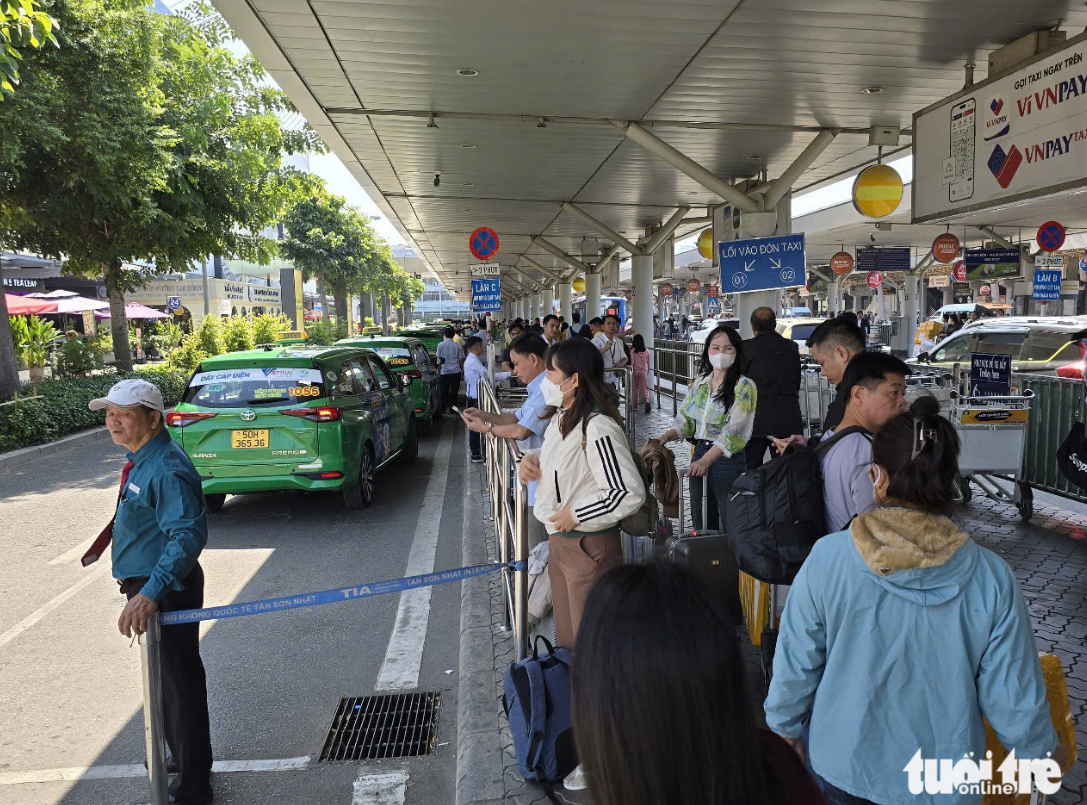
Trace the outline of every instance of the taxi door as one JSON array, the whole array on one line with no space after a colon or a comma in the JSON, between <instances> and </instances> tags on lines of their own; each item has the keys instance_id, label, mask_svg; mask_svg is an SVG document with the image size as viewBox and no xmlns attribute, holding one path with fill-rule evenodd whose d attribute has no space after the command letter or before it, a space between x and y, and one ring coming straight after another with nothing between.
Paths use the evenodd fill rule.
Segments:
<instances>
[{"instance_id":1,"label":"taxi door","mask_svg":"<svg viewBox=\"0 0 1087 805\"><path fill-rule=\"evenodd\" d=\"M408 419L412 409L409 392L403 389L381 360L372 354L369 358L370 369L376 379L383 406L383 418L381 422L381 437L386 450L385 457L404 448L406 444L409 424Z\"/></svg>"},{"instance_id":2,"label":"taxi door","mask_svg":"<svg viewBox=\"0 0 1087 805\"><path fill-rule=\"evenodd\" d=\"M389 421L389 408L386 395L382 393L380 384L371 367L370 359L366 356L360 356L352 362L356 368L356 375L364 388L361 398L369 425L370 437L374 447L377 465L387 461L392 454Z\"/></svg>"}]
</instances>

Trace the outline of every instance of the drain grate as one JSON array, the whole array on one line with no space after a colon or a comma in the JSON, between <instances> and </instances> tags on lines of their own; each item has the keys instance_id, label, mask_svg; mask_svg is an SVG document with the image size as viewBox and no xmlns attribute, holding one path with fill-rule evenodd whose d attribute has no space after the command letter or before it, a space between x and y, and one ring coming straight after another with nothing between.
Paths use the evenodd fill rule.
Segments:
<instances>
[{"instance_id":1,"label":"drain grate","mask_svg":"<svg viewBox=\"0 0 1087 805\"><path fill-rule=\"evenodd\" d=\"M320 758L320 762L412 757L432 754L435 750L437 726L442 700L441 692L417 692L408 694L393 694L343 698L333 719Z\"/></svg>"}]
</instances>

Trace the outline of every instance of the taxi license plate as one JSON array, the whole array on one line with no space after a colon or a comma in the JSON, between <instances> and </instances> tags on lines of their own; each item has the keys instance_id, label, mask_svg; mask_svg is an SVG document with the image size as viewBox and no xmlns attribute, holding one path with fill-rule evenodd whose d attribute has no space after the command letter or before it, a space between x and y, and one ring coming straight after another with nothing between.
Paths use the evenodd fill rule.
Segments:
<instances>
[{"instance_id":1,"label":"taxi license plate","mask_svg":"<svg viewBox=\"0 0 1087 805\"><path fill-rule=\"evenodd\" d=\"M265 429L247 429L243 430L233 430L231 442L233 449L252 449L267 448L269 445L269 430Z\"/></svg>"}]
</instances>

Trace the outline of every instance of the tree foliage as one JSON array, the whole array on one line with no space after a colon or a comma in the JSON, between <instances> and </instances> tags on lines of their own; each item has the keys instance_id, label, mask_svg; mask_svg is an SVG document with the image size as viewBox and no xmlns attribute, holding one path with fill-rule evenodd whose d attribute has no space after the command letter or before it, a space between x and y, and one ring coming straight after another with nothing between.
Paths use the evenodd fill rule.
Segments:
<instances>
[{"instance_id":1,"label":"tree foliage","mask_svg":"<svg viewBox=\"0 0 1087 805\"><path fill-rule=\"evenodd\" d=\"M57 24L56 20L38 7L34 0L0 0L0 104L4 101L5 96L13 94L20 80L19 63L23 58L22 50L42 48L46 43L58 44L53 32Z\"/></svg>"}]
</instances>

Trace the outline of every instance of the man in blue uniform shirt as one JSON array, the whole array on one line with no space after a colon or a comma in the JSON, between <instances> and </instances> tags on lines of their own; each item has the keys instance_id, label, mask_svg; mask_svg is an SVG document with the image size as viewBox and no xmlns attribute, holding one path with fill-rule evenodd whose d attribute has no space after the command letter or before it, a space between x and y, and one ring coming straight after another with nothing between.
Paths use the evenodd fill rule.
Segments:
<instances>
[{"instance_id":1,"label":"man in blue uniform shirt","mask_svg":"<svg viewBox=\"0 0 1087 805\"><path fill-rule=\"evenodd\" d=\"M165 430L163 397L157 387L147 381L132 379L117 382L106 397L90 401L91 410L106 409L106 425L114 442L128 449L115 516L82 560L85 567L96 560L112 540L112 572L128 601L117 623L122 635L142 634L152 612L202 608L204 579L198 558L207 541L206 509L199 475L186 455ZM162 697L166 741L179 771L169 788L174 805L198 805L213 801L210 780L212 757L205 671L199 652L199 623L163 626L161 636Z\"/></svg>"}]
</instances>

